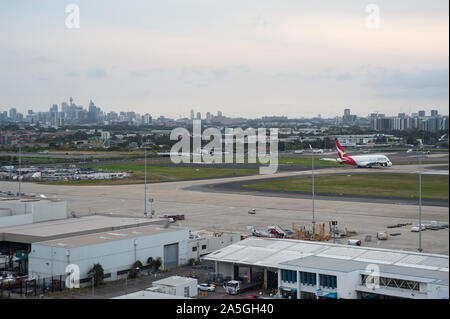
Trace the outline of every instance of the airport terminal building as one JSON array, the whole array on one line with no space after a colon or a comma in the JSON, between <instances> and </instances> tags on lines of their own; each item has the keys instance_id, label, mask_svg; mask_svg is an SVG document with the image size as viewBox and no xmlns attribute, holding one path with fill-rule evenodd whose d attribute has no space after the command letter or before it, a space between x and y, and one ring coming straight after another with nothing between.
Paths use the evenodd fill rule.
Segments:
<instances>
[{"instance_id":1,"label":"airport terminal building","mask_svg":"<svg viewBox=\"0 0 450 319\"><path fill-rule=\"evenodd\" d=\"M283 297L295 299L318 299L323 298L346 299L398 299L402 298L415 299L449 299L448 276L449 256L383 249L342 245L320 242L252 237L219 250L206 256L205 260L214 261L216 272L229 279L240 279L247 282L262 280L266 289L278 289Z\"/></svg>"}]
</instances>

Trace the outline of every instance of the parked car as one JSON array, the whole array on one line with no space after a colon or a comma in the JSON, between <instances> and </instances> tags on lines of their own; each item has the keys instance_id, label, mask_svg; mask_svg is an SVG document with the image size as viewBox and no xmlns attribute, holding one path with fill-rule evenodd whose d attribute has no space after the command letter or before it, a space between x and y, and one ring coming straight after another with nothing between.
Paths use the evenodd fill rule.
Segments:
<instances>
[{"instance_id":1,"label":"parked car","mask_svg":"<svg viewBox=\"0 0 450 319\"><path fill-rule=\"evenodd\" d=\"M256 214L256 210L254 209L252 209L248 211L248 214Z\"/></svg>"},{"instance_id":2,"label":"parked car","mask_svg":"<svg viewBox=\"0 0 450 319\"><path fill-rule=\"evenodd\" d=\"M209 291L214 292L215 290L215 286L212 286L206 283L201 283L203 284L197 285L197 286L200 291Z\"/></svg>"}]
</instances>

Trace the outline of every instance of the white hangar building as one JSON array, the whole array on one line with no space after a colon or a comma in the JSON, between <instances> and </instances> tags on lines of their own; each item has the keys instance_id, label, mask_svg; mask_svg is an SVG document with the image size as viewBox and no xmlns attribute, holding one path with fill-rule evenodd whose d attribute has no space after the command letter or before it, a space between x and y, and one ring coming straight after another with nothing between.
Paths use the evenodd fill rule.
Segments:
<instances>
[{"instance_id":1,"label":"white hangar building","mask_svg":"<svg viewBox=\"0 0 450 319\"><path fill-rule=\"evenodd\" d=\"M98 262L103 267L106 280L116 280L118 276L125 275L137 259L146 265L149 257L162 259L162 265L164 269L175 267L187 263L187 243L189 239L189 230L185 228L172 227L166 228L160 225L147 225L105 232L64 238L32 243L28 269L31 276L44 278L63 275L67 274L66 267L71 264L78 265L80 272L80 282L89 281L88 273L93 267Z\"/></svg>"}]
</instances>

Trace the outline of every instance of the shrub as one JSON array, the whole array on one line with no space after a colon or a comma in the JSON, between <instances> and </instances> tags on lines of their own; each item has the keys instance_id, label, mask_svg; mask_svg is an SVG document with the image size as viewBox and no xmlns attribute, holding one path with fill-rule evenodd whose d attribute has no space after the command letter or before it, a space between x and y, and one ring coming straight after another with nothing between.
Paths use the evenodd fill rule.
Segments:
<instances>
[{"instance_id":1,"label":"shrub","mask_svg":"<svg viewBox=\"0 0 450 319\"><path fill-rule=\"evenodd\" d=\"M162 264L162 261L160 257L159 257L154 261L153 265L153 269L156 271L158 271Z\"/></svg>"},{"instance_id":2,"label":"shrub","mask_svg":"<svg viewBox=\"0 0 450 319\"><path fill-rule=\"evenodd\" d=\"M141 261L137 260L133 265L133 269L140 268L138 269L143 269L144 267Z\"/></svg>"},{"instance_id":3,"label":"shrub","mask_svg":"<svg viewBox=\"0 0 450 319\"><path fill-rule=\"evenodd\" d=\"M194 266L196 264L196 260L194 258L190 258L188 262L190 266Z\"/></svg>"},{"instance_id":4,"label":"shrub","mask_svg":"<svg viewBox=\"0 0 450 319\"><path fill-rule=\"evenodd\" d=\"M97 263L98 264L94 264L93 268L88 273L92 279L93 276L94 280L94 286L97 286L103 283L104 273L103 266L102 268L101 264Z\"/></svg>"}]
</instances>

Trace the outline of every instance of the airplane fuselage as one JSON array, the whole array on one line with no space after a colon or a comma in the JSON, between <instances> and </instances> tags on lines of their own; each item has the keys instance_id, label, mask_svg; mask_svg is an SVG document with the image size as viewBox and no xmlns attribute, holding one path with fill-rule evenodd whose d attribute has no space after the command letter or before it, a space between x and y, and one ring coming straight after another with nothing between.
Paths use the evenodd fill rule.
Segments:
<instances>
[{"instance_id":1,"label":"airplane fuselage","mask_svg":"<svg viewBox=\"0 0 450 319\"><path fill-rule=\"evenodd\" d=\"M336 138L335 143L339 157L336 161L342 164L346 164L351 165L358 167L364 167L381 166L388 167L392 166L392 163L387 156L381 154L361 155L349 156L345 151L340 144Z\"/></svg>"},{"instance_id":2,"label":"airplane fuselage","mask_svg":"<svg viewBox=\"0 0 450 319\"><path fill-rule=\"evenodd\" d=\"M338 161L342 164L346 164L358 167L364 167L381 166L388 167L392 166L392 163L387 156L379 154L374 154L372 155L364 155L346 156L338 159Z\"/></svg>"}]
</instances>

